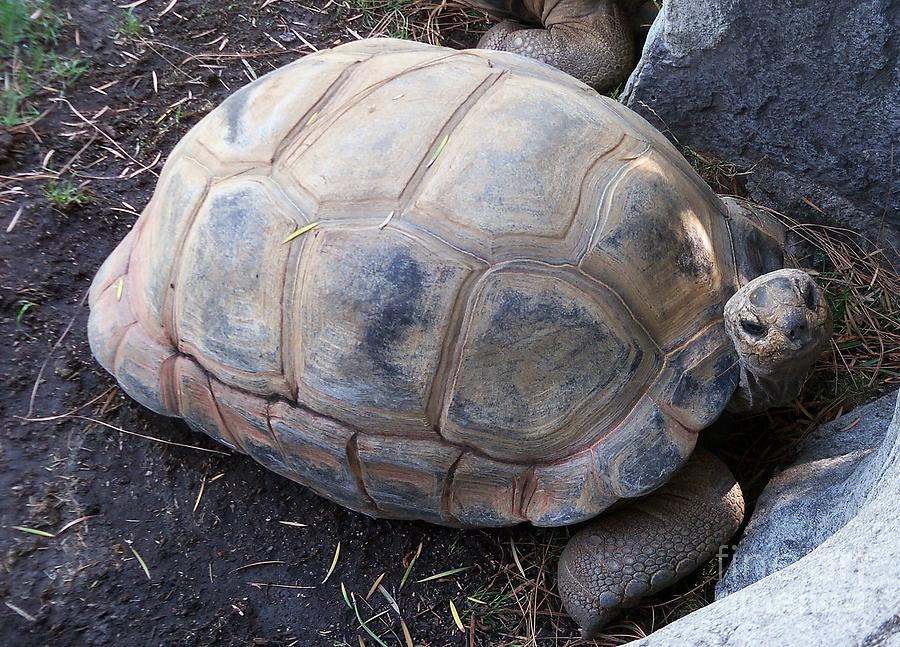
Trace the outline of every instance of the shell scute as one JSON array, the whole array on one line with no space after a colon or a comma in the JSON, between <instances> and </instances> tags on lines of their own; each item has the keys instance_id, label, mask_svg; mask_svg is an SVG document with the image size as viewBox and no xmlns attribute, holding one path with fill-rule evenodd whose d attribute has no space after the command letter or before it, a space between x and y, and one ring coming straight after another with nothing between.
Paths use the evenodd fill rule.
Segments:
<instances>
[{"instance_id":1,"label":"shell scute","mask_svg":"<svg viewBox=\"0 0 900 647\"><path fill-rule=\"evenodd\" d=\"M721 319L724 303L735 288L735 274L730 258L730 240L718 200L708 200L698 178L683 175L660 154L650 149L629 164L626 171L611 188L589 251L579 264L585 272L610 286L616 291L661 348L668 351L681 344L710 322Z\"/></svg>"},{"instance_id":2,"label":"shell scute","mask_svg":"<svg viewBox=\"0 0 900 647\"><path fill-rule=\"evenodd\" d=\"M292 392L285 379L282 363L282 332L283 290L291 246L281 243L297 226L296 214L288 215L261 180L237 178L218 184L211 189L188 233L173 279L172 331L182 352L192 356L227 383L262 395L277 394L289 396Z\"/></svg>"},{"instance_id":3,"label":"shell scute","mask_svg":"<svg viewBox=\"0 0 900 647\"><path fill-rule=\"evenodd\" d=\"M427 157L439 144L439 135L458 109L489 75L490 70L485 64L476 69L456 62L445 54L429 50L428 55L417 51L371 60L355 69L339 92L312 118L302 134L290 142L279 165L316 200L324 215L329 213L329 204L339 204L338 211L348 203L364 202L373 208L383 204L386 216L388 208L402 208L401 202L407 193L414 192L417 178L426 170ZM434 65L435 59L444 59L441 65Z\"/></svg>"},{"instance_id":4,"label":"shell scute","mask_svg":"<svg viewBox=\"0 0 900 647\"><path fill-rule=\"evenodd\" d=\"M661 386L657 384L652 395L642 398L615 432L593 447L595 471L602 489L617 498L633 498L646 495L667 481L673 473L687 461L696 443L696 433L685 428L656 404Z\"/></svg>"},{"instance_id":5,"label":"shell scute","mask_svg":"<svg viewBox=\"0 0 900 647\"><path fill-rule=\"evenodd\" d=\"M408 219L423 224L458 246L494 263L517 258L534 258L550 262L576 262L595 219L604 184L620 165L621 156L647 146L636 134L625 137L602 97L578 94L562 86L540 79L501 74L491 88L472 106L456 128L428 177L424 180ZM542 100L533 100L537 92Z\"/></svg>"},{"instance_id":6,"label":"shell scute","mask_svg":"<svg viewBox=\"0 0 900 647\"><path fill-rule=\"evenodd\" d=\"M211 181L208 171L188 156L175 154L166 164L153 197L137 225L140 229L129 264L129 298L133 304L134 311L144 328L162 341L171 341L170 322L165 306L172 296L172 270L182 253L182 241L189 230L194 217L204 200Z\"/></svg>"},{"instance_id":7,"label":"shell scute","mask_svg":"<svg viewBox=\"0 0 900 647\"><path fill-rule=\"evenodd\" d=\"M317 493L354 510L375 513L375 509L359 484L354 449L356 432L339 422L286 402L274 402L269 409L269 419L272 431L279 441L288 477L310 488Z\"/></svg>"},{"instance_id":8,"label":"shell scute","mask_svg":"<svg viewBox=\"0 0 900 647\"><path fill-rule=\"evenodd\" d=\"M301 264L290 316L299 401L315 410L376 432L398 433L433 432L433 420L427 410L431 386L453 326L458 292L475 266L469 260L449 249L392 228L381 229L371 226L322 226L306 237L300 257Z\"/></svg>"},{"instance_id":9,"label":"shell scute","mask_svg":"<svg viewBox=\"0 0 900 647\"><path fill-rule=\"evenodd\" d=\"M414 439L397 436L376 436L360 434L357 441L357 448L362 478L367 495L371 498L381 514L405 518L414 517L437 523L455 523L454 519L448 514L444 500L449 471L461 454L461 450L452 446L435 442L432 438Z\"/></svg>"},{"instance_id":10,"label":"shell scute","mask_svg":"<svg viewBox=\"0 0 900 647\"><path fill-rule=\"evenodd\" d=\"M445 439L476 448L498 459L519 462L542 462L558 459L590 446L624 415L658 371L662 360L651 341L637 328L614 294L579 277L568 269L525 263L486 274L472 299L455 376L449 388L445 414L441 426Z\"/></svg>"},{"instance_id":11,"label":"shell scute","mask_svg":"<svg viewBox=\"0 0 900 647\"><path fill-rule=\"evenodd\" d=\"M326 56L310 56L264 76L234 93L218 108L205 117L185 139L186 143L202 146L222 164L269 165L282 146L291 139L291 134L304 126L321 100L340 86L350 69L357 63L368 59L369 55L341 52Z\"/></svg>"}]
</instances>

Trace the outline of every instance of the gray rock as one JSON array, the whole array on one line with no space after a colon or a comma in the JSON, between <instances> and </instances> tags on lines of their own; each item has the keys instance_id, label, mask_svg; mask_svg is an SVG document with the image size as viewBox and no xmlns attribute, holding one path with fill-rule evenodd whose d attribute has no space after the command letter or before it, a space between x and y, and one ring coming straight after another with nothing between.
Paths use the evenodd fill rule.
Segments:
<instances>
[{"instance_id":1,"label":"gray rock","mask_svg":"<svg viewBox=\"0 0 900 647\"><path fill-rule=\"evenodd\" d=\"M871 403L818 430L807 441L797 463L772 481L761 499L722 586L723 598L633 644L650 646L689 645L900 645L900 396L899 391Z\"/></svg>"},{"instance_id":2,"label":"gray rock","mask_svg":"<svg viewBox=\"0 0 900 647\"><path fill-rule=\"evenodd\" d=\"M820 427L807 438L802 451L793 465L773 478L760 497L730 566L716 588L717 599L733 593L802 558L841 528L858 513L870 496L885 459L878 451L883 445L898 394L891 394L857 409L839 419Z\"/></svg>"},{"instance_id":3,"label":"gray rock","mask_svg":"<svg viewBox=\"0 0 900 647\"><path fill-rule=\"evenodd\" d=\"M756 201L801 220L819 220L860 230L876 241L900 248L900 0L791 0L767 3L750 0L667 0L649 33L639 64L630 79L620 100L684 145L754 171L747 179L749 195Z\"/></svg>"}]
</instances>

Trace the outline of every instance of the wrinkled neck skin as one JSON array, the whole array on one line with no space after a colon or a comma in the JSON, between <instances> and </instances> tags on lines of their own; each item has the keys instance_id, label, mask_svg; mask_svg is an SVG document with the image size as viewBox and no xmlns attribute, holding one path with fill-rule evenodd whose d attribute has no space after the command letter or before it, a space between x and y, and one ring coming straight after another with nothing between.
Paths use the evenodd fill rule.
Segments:
<instances>
[{"instance_id":1,"label":"wrinkled neck skin","mask_svg":"<svg viewBox=\"0 0 900 647\"><path fill-rule=\"evenodd\" d=\"M830 313L821 290L810 277L795 267L790 256L785 254L787 232L778 221L766 212L740 200L726 198L724 202L728 215L727 223L732 237L737 283L740 289L725 303L725 326L739 356L740 374L739 385L727 407L732 412L756 412L788 403L798 395L812 366L831 336ZM779 333L768 336L765 345L749 341L739 328L740 321L745 317ZM790 337L790 328L797 323L806 323L811 336L809 346L796 348ZM755 292L769 281L768 298L753 300ZM785 292L785 286L794 283L797 293Z\"/></svg>"},{"instance_id":2,"label":"wrinkled neck skin","mask_svg":"<svg viewBox=\"0 0 900 647\"><path fill-rule=\"evenodd\" d=\"M759 412L788 403L799 394L813 362L797 362L782 366L777 371L769 372L750 368L744 360L740 362L740 382L727 407L732 413L746 413Z\"/></svg>"}]
</instances>

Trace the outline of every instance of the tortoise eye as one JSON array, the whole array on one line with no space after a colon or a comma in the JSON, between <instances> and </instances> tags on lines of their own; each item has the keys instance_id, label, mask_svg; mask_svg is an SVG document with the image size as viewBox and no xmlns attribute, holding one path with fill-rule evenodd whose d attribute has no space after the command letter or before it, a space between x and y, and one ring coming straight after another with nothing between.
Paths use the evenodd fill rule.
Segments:
<instances>
[{"instance_id":1,"label":"tortoise eye","mask_svg":"<svg viewBox=\"0 0 900 647\"><path fill-rule=\"evenodd\" d=\"M757 322L744 319L742 319L740 323L742 329L751 336L760 337L764 335L766 331L765 326Z\"/></svg>"},{"instance_id":2,"label":"tortoise eye","mask_svg":"<svg viewBox=\"0 0 900 647\"><path fill-rule=\"evenodd\" d=\"M818 304L818 297L814 285L809 281L803 291L803 296L805 304L809 310L816 311Z\"/></svg>"}]
</instances>

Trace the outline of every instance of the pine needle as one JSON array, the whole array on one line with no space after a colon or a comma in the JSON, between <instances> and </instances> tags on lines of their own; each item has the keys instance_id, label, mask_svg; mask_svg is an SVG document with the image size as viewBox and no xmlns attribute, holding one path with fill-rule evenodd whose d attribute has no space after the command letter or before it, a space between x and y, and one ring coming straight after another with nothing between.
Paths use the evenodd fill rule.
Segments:
<instances>
[{"instance_id":1,"label":"pine needle","mask_svg":"<svg viewBox=\"0 0 900 647\"><path fill-rule=\"evenodd\" d=\"M384 220L380 223L379 228L380 229L382 229L386 227L389 223L395 214L395 210L392 210Z\"/></svg>"},{"instance_id":2,"label":"pine needle","mask_svg":"<svg viewBox=\"0 0 900 647\"><path fill-rule=\"evenodd\" d=\"M265 560L246 564L236 568L229 571L229 575L246 569L255 567L259 566L272 565L281 565L285 564L285 560Z\"/></svg>"},{"instance_id":3,"label":"pine needle","mask_svg":"<svg viewBox=\"0 0 900 647\"><path fill-rule=\"evenodd\" d=\"M304 226L299 228L284 239L281 244L285 244L306 233L315 228L319 225L319 222L317 221Z\"/></svg>"},{"instance_id":4,"label":"pine needle","mask_svg":"<svg viewBox=\"0 0 900 647\"><path fill-rule=\"evenodd\" d=\"M401 628L404 636L406 647L414 647L414 643L410 632L403 618L400 618Z\"/></svg>"},{"instance_id":5,"label":"pine needle","mask_svg":"<svg viewBox=\"0 0 900 647\"><path fill-rule=\"evenodd\" d=\"M382 647L387 647L387 646L378 635L374 633L362 619L355 601L355 595L351 594L352 604L356 617L362 629L374 640Z\"/></svg>"},{"instance_id":6,"label":"pine needle","mask_svg":"<svg viewBox=\"0 0 900 647\"><path fill-rule=\"evenodd\" d=\"M417 580L416 579L416 583L422 583L452 576L463 572L469 570L474 567L470 566L453 569L436 574Z\"/></svg>"},{"instance_id":7,"label":"pine needle","mask_svg":"<svg viewBox=\"0 0 900 647\"><path fill-rule=\"evenodd\" d=\"M286 584L266 582L247 582L248 585L258 588L280 588L298 590L308 590L315 589L315 586Z\"/></svg>"},{"instance_id":8,"label":"pine needle","mask_svg":"<svg viewBox=\"0 0 900 647\"><path fill-rule=\"evenodd\" d=\"M35 622L38 620L36 618L19 607L7 601L4 603L7 607L26 620L30 622Z\"/></svg>"},{"instance_id":9,"label":"pine needle","mask_svg":"<svg viewBox=\"0 0 900 647\"><path fill-rule=\"evenodd\" d=\"M426 168L430 168L441 154L443 151L449 140L449 134L446 134L442 140L434 154L428 163L427 162Z\"/></svg>"},{"instance_id":10,"label":"pine needle","mask_svg":"<svg viewBox=\"0 0 900 647\"><path fill-rule=\"evenodd\" d=\"M382 574L378 576L369 590L365 598L366 600L370 599L379 585L382 581L386 574L384 571Z\"/></svg>"},{"instance_id":11,"label":"pine needle","mask_svg":"<svg viewBox=\"0 0 900 647\"><path fill-rule=\"evenodd\" d=\"M399 606L396 601L385 588L381 584L377 587L379 591L398 615L400 615L400 611Z\"/></svg>"},{"instance_id":12,"label":"pine needle","mask_svg":"<svg viewBox=\"0 0 900 647\"><path fill-rule=\"evenodd\" d=\"M66 523L57 531L57 535L59 535L78 524L83 522L96 516L97 515L87 515L75 519Z\"/></svg>"},{"instance_id":13,"label":"pine needle","mask_svg":"<svg viewBox=\"0 0 900 647\"><path fill-rule=\"evenodd\" d=\"M515 546L514 540L510 537L510 545L514 561L520 573L524 579L528 579L526 575L523 567L519 558L517 550Z\"/></svg>"},{"instance_id":14,"label":"pine needle","mask_svg":"<svg viewBox=\"0 0 900 647\"><path fill-rule=\"evenodd\" d=\"M452 599L449 602L450 610L454 621L456 625L461 632L465 633L465 628L455 605Z\"/></svg>"},{"instance_id":15,"label":"pine needle","mask_svg":"<svg viewBox=\"0 0 900 647\"><path fill-rule=\"evenodd\" d=\"M151 575L147 565L143 558L132 544L128 544L130 549L146 575L148 580L152 581Z\"/></svg>"},{"instance_id":16,"label":"pine needle","mask_svg":"<svg viewBox=\"0 0 900 647\"><path fill-rule=\"evenodd\" d=\"M201 481L201 485L195 503L193 507L192 514L196 513L199 506L205 489L206 481L206 476L205 473Z\"/></svg>"},{"instance_id":17,"label":"pine needle","mask_svg":"<svg viewBox=\"0 0 900 647\"><path fill-rule=\"evenodd\" d=\"M334 554L333 559L329 568L322 582L323 585L330 577L335 569L336 565L337 565L340 553L341 542L338 542Z\"/></svg>"}]
</instances>

